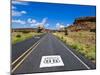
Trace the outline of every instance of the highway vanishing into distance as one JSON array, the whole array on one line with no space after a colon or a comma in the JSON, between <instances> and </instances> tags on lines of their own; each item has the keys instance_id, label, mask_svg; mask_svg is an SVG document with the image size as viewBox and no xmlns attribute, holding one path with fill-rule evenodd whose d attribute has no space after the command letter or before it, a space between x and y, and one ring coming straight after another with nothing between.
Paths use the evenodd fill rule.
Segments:
<instances>
[{"instance_id":1,"label":"highway vanishing into distance","mask_svg":"<svg viewBox=\"0 0 100 75\"><path fill-rule=\"evenodd\" d=\"M96 65L89 60L84 57L80 54L76 52L67 45L66 45L60 40L55 36L50 33L47 33L37 36L31 38L16 44L13 44L12 47L12 52L11 61L12 59L11 66L12 67L11 70L12 74L17 74L34 73L48 72L63 71L67 71L82 70L86 70L93 69L97 68L95 67Z\"/></svg>"}]
</instances>

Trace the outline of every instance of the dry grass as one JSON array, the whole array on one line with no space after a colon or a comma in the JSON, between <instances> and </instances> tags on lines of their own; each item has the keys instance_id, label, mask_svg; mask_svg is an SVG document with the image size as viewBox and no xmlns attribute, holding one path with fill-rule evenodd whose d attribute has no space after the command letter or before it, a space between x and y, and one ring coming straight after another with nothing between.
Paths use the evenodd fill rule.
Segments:
<instances>
[{"instance_id":1,"label":"dry grass","mask_svg":"<svg viewBox=\"0 0 100 75\"><path fill-rule=\"evenodd\" d=\"M15 44L16 43L24 40L32 37L32 36L39 35L40 35L40 33L32 32L27 33L17 32L13 32L12 35L12 43ZM17 35L20 35L22 37L17 37Z\"/></svg>"},{"instance_id":2,"label":"dry grass","mask_svg":"<svg viewBox=\"0 0 100 75\"><path fill-rule=\"evenodd\" d=\"M64 33L54 33L54 35L56 35L58 37L64 42L68 44L77 51L86 57L94 62L95 62L95 57L96 53L95 55L96 48L95 45L96 47L95 42L96 37L95 39L95 33L93 32L85 31L82 31L78 32L69 32L67 36L64 35Z\"/></svg>"}]
</instances>

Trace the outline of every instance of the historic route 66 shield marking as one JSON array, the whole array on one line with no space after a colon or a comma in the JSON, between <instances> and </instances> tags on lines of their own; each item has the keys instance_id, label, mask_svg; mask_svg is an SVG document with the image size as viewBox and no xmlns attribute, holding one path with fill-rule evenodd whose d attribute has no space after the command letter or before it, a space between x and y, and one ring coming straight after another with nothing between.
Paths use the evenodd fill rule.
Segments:
<instances>
[{"instance_id":1,"label":"historic route 66 shield marking","mask_svg":"<svg viewBox=\"0 0 100 75\"><path fill-rule=\"evenodd\" d=\"M40 64L40 68L47 67L62 66L64 66L64 64L60 56L61 55L51 55L49 56L42 56L41 63Z\"/></svg>"}]
</instances>

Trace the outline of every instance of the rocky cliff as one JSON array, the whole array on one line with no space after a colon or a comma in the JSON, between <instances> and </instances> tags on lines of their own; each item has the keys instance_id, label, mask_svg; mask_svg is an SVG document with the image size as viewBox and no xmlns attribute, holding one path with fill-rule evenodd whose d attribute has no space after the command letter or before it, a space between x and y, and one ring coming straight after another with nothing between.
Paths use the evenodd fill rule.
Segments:
<instances>
[{"instance_id":1,"label":"rocky cliff","mask_svg":"<svg viewBox=\"0 0 100 75\"><path fill-rule=\"evenodd\" d=\"M96 27L96 17L79 17L81 18L76 18L74 22L73 21L73 25L69 26L68 29L68 30L72 31L76 31L85 30L94 31L95 33Z\"/></svg>"}]
</instances>

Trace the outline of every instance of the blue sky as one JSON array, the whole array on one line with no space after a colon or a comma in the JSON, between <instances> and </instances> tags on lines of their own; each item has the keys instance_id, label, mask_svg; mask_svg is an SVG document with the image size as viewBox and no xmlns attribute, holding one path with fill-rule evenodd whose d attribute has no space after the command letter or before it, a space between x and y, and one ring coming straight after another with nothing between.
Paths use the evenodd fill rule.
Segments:
<instances>
[{"instance_id":1,"label":"blue sky","mask_svg":"<svg viewBox=\"0 0 100 75\"><path fill-rule=\"evenodd\" d=\"M44 25L45 28L54 29L58 29L56 28L67 26L71 24L72 24L75 19L75 18L87 16L96 16L95 10L96 12L95 6L78 5L64 4L55 4L47 3L31 2L24 2L12 1L12 28L35 28L39 25Z\"/></svg>"}]
</instances>

